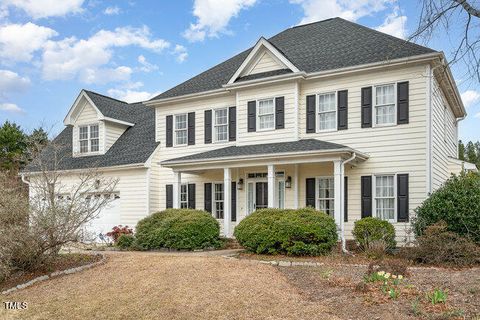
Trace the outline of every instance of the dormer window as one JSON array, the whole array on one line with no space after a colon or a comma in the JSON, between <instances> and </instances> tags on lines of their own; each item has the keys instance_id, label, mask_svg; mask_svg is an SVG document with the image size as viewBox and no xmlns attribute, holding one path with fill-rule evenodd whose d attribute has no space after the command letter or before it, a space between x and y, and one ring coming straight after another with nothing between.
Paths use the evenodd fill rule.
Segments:
<instances>
[{"instance_id":1,"label":"dormer window","mask_svg":"<svg viewBox=\"0 0 480 320\"><path fill-rule=\"evenodd\" d=\"M80 153L97 152L99 151L99 128L98 124L94 125L87 125L79 127L79 137Z\"/></svg>"}]
</instances>

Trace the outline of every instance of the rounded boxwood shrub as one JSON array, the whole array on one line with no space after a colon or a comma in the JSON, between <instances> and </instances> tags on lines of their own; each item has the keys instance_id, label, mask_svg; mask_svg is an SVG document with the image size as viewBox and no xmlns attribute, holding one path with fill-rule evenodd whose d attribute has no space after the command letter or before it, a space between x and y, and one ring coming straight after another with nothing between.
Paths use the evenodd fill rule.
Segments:
<instances>
[{"instance_id":1,"label":"rounded boxwood shrub","mask_svg":"<svg viewBox=\"0 0 480 320\"><path fill-rule=\"evenodd\" d=\"M135 241L135 237L133 235L129 234L121 234L118 238L115 245L121 249L127 249L131 248Z\"/></svg>"},{"instance_id":2,"label":"rounded boxwood shrub","mask_svg":"<svg viewBox=\"0 0 480 320\"><path fill-rule=\"evenodd\" d=\"M234 234L238 242L245 248L250 251L260 254L316 255L326 254L331 251L336 244L338 238L334 219L326 214L311 208L298 209L300 210L286 209L262 209L256 211L241 221L235 229Z\"/></svg>"},{"instance_id":3,"label":"rounded boxwood shrub","mask_svg":"<svg viewBox=\"0 0 480 320\"><path fill-rule=\"evenodd\" d=\"M218 222L208 212L192 209L169 209L155 213L139 221L136 228L136 245L145 250L153 249L168 248L174 249L189 250L220 247L221 243L219 235L220 229Z\"/></svg>"},{"instance_id":4,"label":"rounded boxwood shrub","mask_svg":"<svg viewBox=\"0 0 480 320\"><path fill-rule=\"evenodd\" d=\"M447 230L455 233L461 236L465 236L470 238L478 244L480 244L480 174L471 172L469 173L463 173L458 176L454 175L441 186L440 188L433 192L429 198L423 202L421 206L416 209L416 218L413 222L414 229L417 236L422 235L427 227L443 220L447 225Z\"/></svg>"},{"instance_id":5,"label":"rounded boxwood shrub","mask_svg":"<svg viewBox=\"0 0 480 320\"><path fill-rule=\"evenodd\" d=\"M389 250L394 249L396 245L395 236L395 229L393 225L389 222L378 218L370 217L366 217L354 223L353 235L358 244L359 244L360 248L367 251L373 249L373 247L378 247L380 242L383 244L385 250Z\"/></svg>"}]
</instances>

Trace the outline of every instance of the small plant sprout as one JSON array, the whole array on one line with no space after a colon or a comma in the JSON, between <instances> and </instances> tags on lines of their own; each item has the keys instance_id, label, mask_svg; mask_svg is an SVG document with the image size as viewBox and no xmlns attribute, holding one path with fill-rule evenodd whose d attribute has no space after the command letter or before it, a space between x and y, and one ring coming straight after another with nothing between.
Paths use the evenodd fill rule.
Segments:
<instances>
[{"instance_id":1,"label":"small plant sprout","mask_svg":"<svg viewBox=\"0 0 480 320\"><path fill-rule=\"evenodd\" d=\"M435 305L441 303L445 304L447 299L447 291L445 290L436 288L432 293L427 294L428 299L430 300L433 305Z\"/></svg>"}]
</instances>

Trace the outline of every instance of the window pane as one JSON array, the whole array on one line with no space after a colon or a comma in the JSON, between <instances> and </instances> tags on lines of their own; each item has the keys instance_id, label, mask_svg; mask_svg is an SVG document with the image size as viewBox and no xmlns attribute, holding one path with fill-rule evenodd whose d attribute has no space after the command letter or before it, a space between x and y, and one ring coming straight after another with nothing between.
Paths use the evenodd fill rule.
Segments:
<instances>
[{"instance_id":1,"label":"window pane","mask_svg":"<svg viewBox=\"0 0 480 320\"><path fill-rule=\"evenodd\" d=\"M383 106L377 106L376 109L376 123L379 124L390 124L395 122L395 105L387 105Z\"/></svg>"},{"instance_id":2,"label":"window pane","mask_svg":"<svg viewBox=\"0 0 480 320\"><path fill-rule=\"evenodd\" d=\"M382 219L389 220L393 220L394 218L394 198L385 198L381 199L377 199L376 202L376 209L377 217Z\"/></svg>"},{"instance_id":3,"label":"window pane","mask_svg":"<svg viewBox=\"0 0 480 320\"><path fill-rule=\"evenodd\" d=\"M259 128L262 129L272 129L274 126L274 116L273 114L271 115L265 115L259 116Z\"/></svg>"},{"instance_id":4,"label":"window pane","mask_svg":"<svg viewBox=\"0 0 480 320\"><path fill-rule=\"evenodd\" d=\"M214 201L215 217L218 219L223 219L224 217L224 200L223 202L224 197L223 188L223 184L214 184Z\"/></svg>"},{"instance_id":5,"label":"window pane","mask_svg":"<svg viewBox=\"0 0 480 320\"><path fill-rule=\"evenodd\" d=\"M333 215L334 213L334 181L333 177L329 177L325 178L318 178L318 209L328 214Z\"/></svg>"},{"instance_id":6,"label":"window pane","mask_svg":"<svg viewBox=\"0 0 480 320\"><path fill-rule=\"evenodd\" d=\"M181 131L176 131L176 144L179 145L187 144L187 131L185 130L179 130Z\"/></svg>"},{"instance_id":7,"label":"window pane","mask_svg":"<svg viewBox=\"0 0 480 320\"><path fill-rule=\"evenodd\" d=\"M279 181L278 184L278 208L282 209L284 208L285 196L285 182L283 181Z\"/></svg>"},{"instance_id":8,"label":"window pane","mask_svg":"<svg viewBox=\"0 0 480 320\"><path fill-rule=\"evenodd\" d=\"M96 152L99 151L99 139L91 139L91 150L92 152Z\"/></svg>"},{"instance_id":9,"label":"window pane","mask_svg":"<svg viewBox=\"0 0 480 320\"><path fill-rule=\"evenodd\" d=\"M84 140L84 139L88 139L88 127L86 126L82 126L84 127L79 127L79 139Z\"/></svg>"},{"instance_id":10,"label":"window pane","mask_svg":"<svg viewBox=\"0 0 480 320\"><path fill-rule=\"evenodd\" d=\"M215 200L218 201L223 201L224 194L223 189L223 184L215 184Z\"/></svg>"},{"instance_id":11,"label":"window pane","mask_svg":"<svg viewBox=\"0 0 480 320\"><path fill-rule=\"evenodd\" d=\"M228 120L228 116L227 109L218 109L220 110L215 110L215 125L218 125L227 124Z\"/></svg>"},{"instance_id":12,"label":"window pane","mask_svg":"<svg viewBox=\"0 0 480 320\"><path fill-rule=\"evenodd\" d=\"M216 141L226 141L228 138L228 126L224 125L220 126L215 127L215 135Z\"/></svg>"},{"instance_id":13,"label":"window pane","mask_svg":"<svg viewBox=\"0 0 480 320\"><path fill-rule=\"evenodd\" d=\"M266 100L260 100L259 103L259 107L258 111L259 115L272 114L274 113L273 100L274 99L270 99Z\"/></svg>"},{"instance_id":14,"label":"window pane","mask_svg":"<svg viewBox=\"0 0 480 320\"><path fill-rule=\"evenodd\" d=\"M186 129L187 127L187 115L185 114L181 115L176 115L175 118L175 129Z\"/></svg>"},{"instance_id":15,"label":"window pane","mask_svg":"<svg viewBox=\"0 0 480 320\"><path fill-rule=\"evenodd\" d=\"M378 86L376 88L376 105L394 104L394 87L393 83L388 85Z\"/></svg>"},{"instance_id":16,"label":"window pane","mask_svg":"<svg viewBox=\"0 0 480 320\"><path fill-rule=\"evenodd\" d=\"M336 109L335 93L328 93L330 94L325 94L319 95L319 110L320 112L331 111L335 111Z\"/></svg>"},{"instance_id":17,"label":"window pane","mask_svg":"<svg viewBox=\"0 0 480 320\"><path fill-rule=\"evenodd\" d=\"M188 208L188 189L186 184L182 184L181 186L180 195L180 207L183 208Z\"/></svg>"},{"instance_id":18,"label":"window pane","mask_svg":"<svg viewBox=\"0 0 480 320\"><path fill-rule=\"evenodd\" d=\"M99 136L99 129L98 125L93 125L91 126L90 127L90 138L98 138Z\"/></svg>"},{"instance_id":19,"label":"window pane","mask_svg":"<svg viewBox=\"0 0 480 320\"><path fill-rule=\"evenodd\" d=\"M335 129L336 127L336 112L329 112L327 113L320 113L319 116L319 130Z\"/></svg>"},{"instance_id":20,"label":"window pane","mask_svg":"<svg viewBox=\"0 0 480 320\"><path fill-rule=\"evenodd\" d=\"M83 153L88 152L88 140L81 140L80 143L80 152Z\"/></svg>"}]
</instances>

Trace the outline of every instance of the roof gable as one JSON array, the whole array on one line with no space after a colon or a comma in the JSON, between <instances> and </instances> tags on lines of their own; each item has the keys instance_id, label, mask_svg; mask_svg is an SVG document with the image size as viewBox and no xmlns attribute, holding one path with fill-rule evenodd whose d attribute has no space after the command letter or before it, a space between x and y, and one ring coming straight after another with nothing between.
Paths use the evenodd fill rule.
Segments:
<instances>
[{"instance_id":1,"label":"roof gable","mask_svg":"<svg viewBox=\"0 0 480 320\"><path fill-rule=\"evenodd\" d=\"M334 18L287 29L264 41L276 50L301 71L308 73L318 72L387 61L436 52L433 50L380 32L340 18ZM233 78L238 78L239 74L235 74L253 50L252 47L192 78L155 97L150 101L171 98L209 91L219 90ZM272 72L266 73L263 77L272 76Z\"/></svg>"},{"instance_id":2,"label":"roof gable","mask_svg":"<svg viewBox=\"0 0 480 320\"><path fill-rule=\"evenodd\" d=\"M257 42L248 55L229 80L227 84L233 84L240 76L247 76L251 74L267 72L282 69L288 69L294 72L298 72L299 70L295 65L267 40L262 37ZM266 69L256 70L256 72L252 72L262 59L266 60L271 65Z\"/></svg>"}]
</instances>

